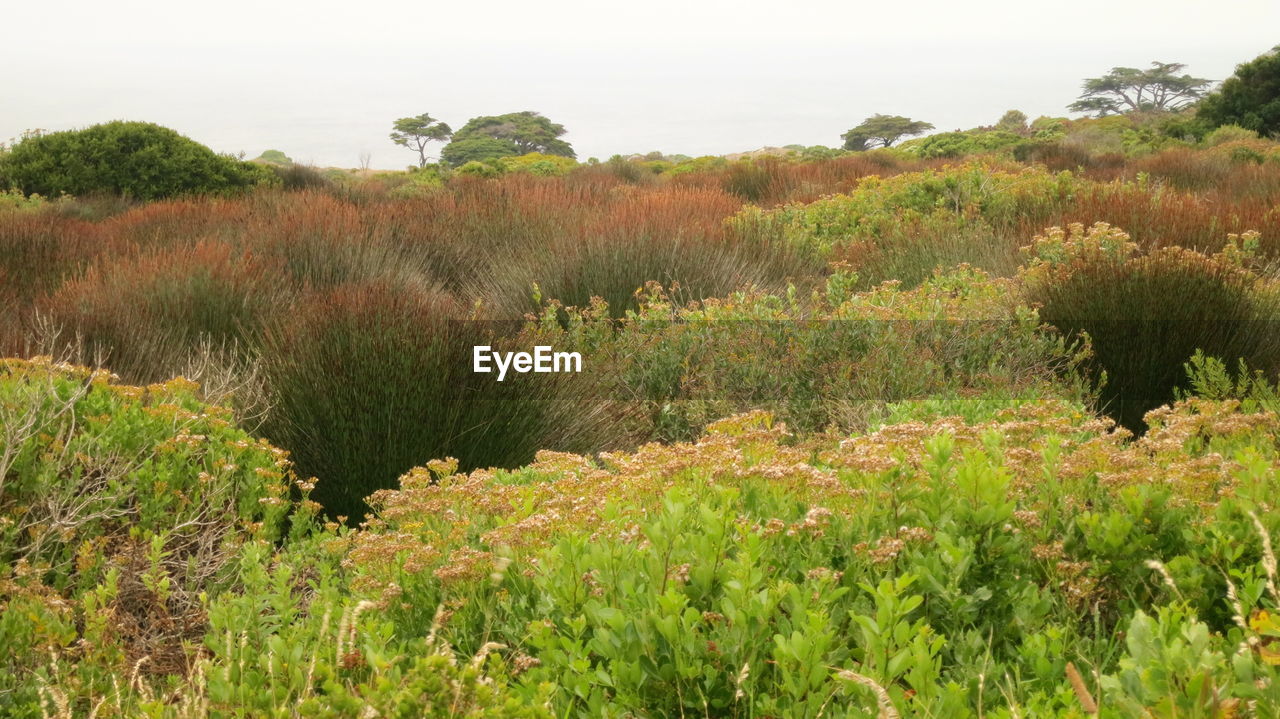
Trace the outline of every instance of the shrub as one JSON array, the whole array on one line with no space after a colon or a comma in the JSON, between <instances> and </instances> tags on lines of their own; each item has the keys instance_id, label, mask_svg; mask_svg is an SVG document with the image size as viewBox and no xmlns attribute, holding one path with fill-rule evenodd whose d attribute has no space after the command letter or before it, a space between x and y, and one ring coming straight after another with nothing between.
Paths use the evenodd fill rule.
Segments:
<instances>
[{"instance_id":1,"label":"shrub","mask_svg":"<svg viewBox=\"0 0 1280 719\"><path fill-rule=\"evenodd\" d=\"M1010 172L977 163L963 166L899 174L888 178L866 177L848 194L830 196L807 204L792 204L767 212L748 207L732 219L731 226L744 237L767 238L822 257L852 260L856 271L873 281L889 278L915 282L927 277L935 267L934 258L939 256L950 262L991 263L992 270L1008 267L1012 243L989 242L990 236L1005 234L1039 218L1049 218L1071 198L1082 183L1067 173L1056 175L1033 169ZM864 265L884 256L900 267L914 261L917 267L902 275L888 274L895 270ZM924 246L937 248L914 259L909 247ZM964 241L965 236L981 238L973 243Z\"/></svg>"},{"instance_id":2,"label":"shrub","mask_svg":"<svg viewBox=\"0 0 1280 719\"><path fill-rule=\"evenodd\" d=\"M1266 710L1280 702L1275 688L1274 559L1269 548L1276 518L1257 511L1275 491L1277 417L1267 413L1242 413L1232 404L1193 400L1152 415L1153 434L1139 441L1067 403L1026 402L978 423L936 416L852 436L797 438L765 412L718 421L697 443L652 446L595 458L546 452L522 471L460 473L443 461L405 474L401 489L375 495L376 519L351 539L355 594L381 605L401 636L438 632L469 654L489 641L520 647L525 668L511 689L518 695L554 681L553 710L560 716L713 714L717 716L956 716L1021 712L1036 716L1082 716L1098 698L1097 680L1082 681L1075 666L1095 668L1107 700L1133 708L1127 717L1168 706L1167 697L1225 705L1252 697ZM991 670L1011 677L1001 693L985 693L981 687ZM1179 606L1153 630L1145 617L1168 604ZM1119 651L1116 637L1126 627L1134 633ZM1199 691L1193 682L1211 678L1213 690ZM451 607L443 624L431 607ZM1239 466L1222 457L1249 458Z\"/></svg>"},{"instance_id":3,"label":"shrub","mask_svg":"<svg viewBox=\"0 0 1280 719\"><path fill-rule=\"evenodd\" d=\"M3 159L4 167L0 172L17 188L27 194L36 193L46 196L110 193L146 200L189 194L233 192L270 181L271 172L263 167L222 156L172 130L149 123L115 121L81 130L58 132L30 137L17 144Z\"/></svg>"},{"instance_id":4,"label":"shrub","mask_svg":"<svg viewBox=\"0 0 1280 719\"><path fill-rule=\"evenodd\" d=\"M202 595L228 586L227 568L245 539L280 540L293 478L284 454L231 425L229 412L197 401L193 385L183 379L143 388L114 385L106 373L54 364L46 358L33 361L7 360L0 363L0 435L0 598L5 610L0 621L0 640L7 649L0 658L0 693L8 716L39 717L38 680L58 655L74 657L71 678L83 697L107 696L122 676L182 674L194 659L206 625Z\"/></svg>"},{"instance_id":5,"label":"shrub","mask_svg":"<svg viewBox=\"0 0 1280 719\"><path fill-rule=\"evenodd\" d=\"M1273 331L1280 314L1280 293L1227 253L1212 257L1173 246L1140 254L1128 235L1101 222L1088 229L1076 224L1065 230L1052 228L1026 249L1033 257L1023 275L1028 299L1039 307L1040 316L1070 336L1087 333L1096 355L1096 371L1106 375L1101 397L1105 410L1129 429L1141 429L1145 412L1174 399L1175 388L1184 384L1184 366L1198 350L1233 364L1240 359L1269 373L1280 369L1280 336Z\"/></svg>"},{"instance_id":6,"label":"shrub","mask_svg":"<svg viewBox=\"0 0 1280 719\"><path fill-rule=\"evenodd\" d=\"M951 273L940 273L914 291L900 291L895 282L865 293L851 292L857 278L839 271L808 298L791 289L783 296L748 291L682 306L651 284L640 307L604 332L556 339L555 345L580 347L606 382L610 398L639 399L648 414L648 435L664 440L693 439L707 422L732 413L765 406L799 431L858 430L895 402L981 396L1013 400L1052 393L1085 398L1084 387L1056 379L1078 361L1081 348L1065 346L1058 338L1040 332L1039 320L1007 303L1008 287L967 267ZM588 325L602 315L598 304L591 313L571 312L569 316Z\"/></svg>"},{"instance_id":7,"label":"shrub","mask_svg":"<svg viewBox=\"0 0 1280 719\"><path fill-rule=\"evenodd\" d=\"M1220 145L1224 143L1246 140L1254 140L1258 139L1258 133L1252 130L1246 129L1236 125L1222 125L1211 132L1204 138L1203 143L1205 146L1212 147Z\"/></svg>"},{"instance_id":8,"label":"shrub","mask_svg":"<svg viewBox=\"0 0 1280 719\"><path fill-rule=\"evenodd\" d=\"M941 133L905 143L899 149L922 158L954 158L983 153L991 153L1011 150L1025 141L1021 135L1005 130L977 130L973 131Z\"/></svg>"},{"instance_id":9,"label":"shrub","mask_svg":"<svg viewBox=\"0 0 1280 719\"><path fill-rule=\"evenodd\" d=\"M548 177L563 176L579 165L574 158L533 152L516 157L504 157L499 160L502 167L509 172L526 172L537 176Z\"/></svg>"},{"instance_id":10,"label":"shrub","mask_svg":"<svg viewBox=\"0 0 1280 719\"><path fill-rule=\"evenodd\" d=\"M502 167L497 165L479 161L472 160L463 164L457 168L456 173L462 176L484 178L495 178L501 176L504 172Z\"/></svg>"}]
</instances>

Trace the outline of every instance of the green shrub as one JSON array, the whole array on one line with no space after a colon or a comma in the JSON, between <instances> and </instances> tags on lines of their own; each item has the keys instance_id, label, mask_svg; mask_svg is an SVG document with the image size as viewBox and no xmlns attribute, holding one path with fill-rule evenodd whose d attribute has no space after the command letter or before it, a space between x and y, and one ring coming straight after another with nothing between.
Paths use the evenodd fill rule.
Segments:
<instances>
[{"instance_id":1,"label":"green shrub","mask_svg":"<svg viewBox=\"0 0 1280 719\"><path fill-rule=\"evenodd\" d=\"M389 607L385 615L400 635L441 634L469 655L489 640L520 648L525 669L511 688L535 698L548 681L558 685L552 705L558 716L692 715L741 716L1083 716L1093 703L1121 705L1135 719L1175 696L1180 717L1192 701L1226 706L1254 698L1265 713L1277 705L1275 596L1272 513L1256 514L1275 490L1277 416L1240 413L1233 404L1192 400L1152 416L1153 434L1136 442L1067 402L1026 402L975 424L939 415L849 437L795 437L764 412L716 422L696 444L658 445L593 458L548 452L520 472L453 474L457 467L439 462L404 475L401 490L375 496L376 520L354 537L348 560L359 576L357 595ZM1147 613L1176 601L1183 607L1150 625ZM1094 669L1102 678L1082 680L1074 666ZM986 683L992 675L1006 677L997 693ZM431 608L448 606L446 623Z\"/></svg>"},{"instance_id":2,"label":"green shrub","mask_svg":"<svg viewBox=\"0 0 1280 719\"><path fill-rule=\"evenodd\" d=\"M1230 142L1254 140L1258 139L1258 133L1235 125L1224 125L1215 129L1204 138L1203 143L1205 146L1212 147L1225 143Z\"/></svg>"},{"instance_id":3,"label":"green shrub","mask_svg":"<svg viewBox=\"0 0 1280 719\"><path fill-rule=\"evenodd\" d=\"M501 176L504 172L503 168L498 165L475 160L471 160L458 167L456 171L457 175L484 178L495 178Z\"/></svg>"},{"instance_id":4,"label":"green shrub","mask_svg":"<svg viewBox=\"0 0 1280 719\"><path fill-rule=\"evenodd\" d=\"M32 136L15 145L4 157L0 174L23 193L47 196L110 193L146 200L189 194L234 192L271 181L272 175L266 168L215 154L212 150L169 129L149 123L116 121L83 129Z\"/></svg>"},{"instance_id":5,"label":"green shrub","mask_svg":"<svg viewBox=\"0 0 1280 719\"><path fill-rule=\"evenodd\" d=\"M873 176L862 179L851 193L830 196L807 204L790 204L770 211L747 206L729 222L734 232L744 239L788 245L815 256L849 262L869 286L890 278L912 285L930 276L934 270L967 263L1004 274L1017 265L1016 229L1038 218L1047 219L1067 204L1083 183L1067 173L1056 175L1033 169L1011 172L976 163L962 166L900 174L885 178Z\"/></svg>"},{"instance_id":6,"label":"green shrub","mask_svg":"<svg viewBox=\"0 0 1280 719\"><path fill-rule=\"evenodd\" d=\"M579 165L573 158L534 152L515 157L504 157L499 160L502 167L509 172L526 172L537 176L548 177L563 176Z\"/></svg>"},{"instance_id":7,"label":"green shrub","mask_svg":"<svg viewBox=\"0 0 1280 719\"><path fill-rule=\"evenodd\" d=\"M1026 141L1021 135L1006 130L972 130L937 134L904 143L899 149L925 159L936 158L956 158L968 155L1009 151Z\"/></svg>"},{"instance_id":8,"label":"green shrub","mask_svg":"<svg viewBox=\"0 0 1280 719\"><path fill-rule=\"evenodd\" d=\"M274 165L288 165L293 164L293 160L287 156L284 152L278 150L270 149L263 152L255 161L261 162Z\"/></svg>"},{"instance_id":9,"label":"green shrub","mask_svg":"<svg viewBox=\"0 0 1280 719\"><path fill-rule=\"evenodd\" d=\"M0 367L0 553L0 640L7 649L0 658L0 696L8 716L39 717L37 688L57 654L74 656L73 678L84 696L105 696L146 657L146 674L180 672L192 661L204 628L203 594L229 585L228 565L245 539L280 540L294 479L284 454L232 425L230 412L198 401L193 384L183 379L144 388L113 385L106 373L56 364L46 360L4 360Z\"/></svg>"},{"instance_id":10,"label":"green shrub","mask_svg":"<svg viewBox=\"0 0 1280 719\"><path fill-rule=\"evenodd\" d=\"M764 406L801 432L864 429L894 402L981 396L1011 400L1056 394L1086 398L1084 387L1057 380L1057 372L1068 374L1080 351L1041 331L1037 318L1006 301L1010 295L1007 281L993 281L968 267L949 273L940 273L913 291L901 291L894 283L863 293L852 292L858 278L840 271L832 276L825 287L806 298L793 289L785 294L743 292L682 306L651 284L638 309L596 334L568 335L554 344L579 347L608 382L610 397L640 399L647 413L649 435L661 440L686 440L695 437L708 422L730 414ZM588 325L601 319L603 310L598 304L589 312L571 312L569 316Z\"/></svg>"},{"instance_id":11,"label":"green shrub","mask_svg":"<svg viewBox=\"0 0 1280 719\"><path fill-rule=\"evenodd\" d=\"M1239 361L1234 372L1229 370L1226 364L1218 358L1207 356L1198 349L1185 366L1188 389L1176 392L1180 399L1191 396L1220 401L1231 399L1239 400L1243 411L1253 412L1264 410L1280 413L1280 388L1276 378L1268 378L1262 370L1251 370L1243 359Z\"/></svg>"}]
</instances>

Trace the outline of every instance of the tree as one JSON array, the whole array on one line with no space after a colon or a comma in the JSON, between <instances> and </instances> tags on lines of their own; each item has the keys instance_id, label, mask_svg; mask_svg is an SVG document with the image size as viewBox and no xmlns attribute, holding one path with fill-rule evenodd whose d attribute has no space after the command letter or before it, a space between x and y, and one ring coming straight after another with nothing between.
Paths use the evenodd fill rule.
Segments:
<instances>
[{"instance_id":1,"label":"tree","mask_svg":"<svg viewBox=\"0 0 1280 719\"><path fill-rule=\"evenodd\" d=\"M1023 133L1027 131L1027 124L1028 118L1026 114L1018 110L1014 109L1006 112L995 125L995 129L1000 130L1017 133Z\"/></svg>"},{"instance_id":2,"label":"tree","mask_svg":"<svg viewBox=\"0 0 1280 719\"><path fill-rule=\"evenodd\" d=\"M429 143L437 141L447 141L453 134L451 128L445 123L438 121L425 113L415 117L400 118L394 121L390 138L394 143L419 152L419 167L424 167L427 163L426 148Z\"/></svg>"},{"instance_id":3,"label":"tree","mask_svg":"<svg viewBox=\"0 0 1280 719\"><path fill-rule=\"evenodd\" d=\"M110 193L142 200L150 200L188 194L227 193L265 183L272 184L278 182L272 172L265 167L223 155L170 129L152 123L116 121L77 130L28 135L0 159L0 177L23 193L48 196Z\"/></svg>"},{"instance_id":4,"label":"tree","mask_svg":"<svg viewBox=\"0 0 1280 719\"><path fill-rule=\"evenodd\" d=\"M524 111L495 116L482 116L471 119L453 135L453 140L442 155L449 164L457 166L472 160L494 159L498 157L522 155L533 152L572 158L576 156L570 144L560 139L566 132L564 127L533 111Z\"/></svg>"},{"instance_id":5,"label":"tree","mask_svg":"<svg viewBox=\"0 0 1280 719\"><path fill-rule=\"evenodd\" d=\"M1200 103L1197 114L1199 119L1214 127L1232 124L1266 135L1280 134L1280 45L1250 62L1238 65L1234 75L1226 80L1218 90L1208 96Z\"/></svg>"},{"instance_id":6,"label":"tree","mask_svg":"<svg viewBox=\"0 0 1280 719\"><path fill-rule=\"evenodd\" d=\"M1172 111L1180 109L1201 98L1211 81L1186 74L1178 75L1186 66L1180 63L1153 62L1148 70L1115 66L1105 77L1085 79L1081 97L1068 107L1073 112L1096 113L1098 117L1133 111Z\"/></svg>"},{"instance_id":7,"label":"tree","mask_svg":"<svg viewBox=\"0 0 1280 719\"><path fill-rule=\"evenodd\" d=\"M857 151L879 146L887 148L901 138L920 134L933 129L934 125L921 121L915 121L903 116L890 116L876 113L842 135L844 142L844 149Z\"/></svg>"},{"instance_id":8,"label":"tree","mask_svg":"<svg viewBox=\"0 0 1280 719\"><path fill-rule=\"evenodd\" d=\"M495 138L481 136L454 140L444 147L441 153L441 160L453 167L459 167L471 162L485 163L505 157L515 156L519 154L512 142Z\"/></svg>"}]
</instances>

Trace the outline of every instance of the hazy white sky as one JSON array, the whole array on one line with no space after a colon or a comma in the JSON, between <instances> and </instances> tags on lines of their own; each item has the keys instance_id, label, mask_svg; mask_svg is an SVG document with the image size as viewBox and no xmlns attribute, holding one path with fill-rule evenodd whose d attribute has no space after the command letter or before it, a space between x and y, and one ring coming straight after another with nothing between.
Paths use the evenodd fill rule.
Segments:
<instances>
[{"instance_id":1,"label":"hazy white sky","mask_svg":"<svg viewBox=\"0 0 1280 719\"><path fill-rule=\"evenodd\" d=\"M352 167L369 151L373 167L400 168L416 157L386 139L393 118L428 112L458 128L471 116L533 109L565 125L580 158L656 150L694 155L717 154L792 143L838 145L840 134L874 112L909 115L948 130L992 123L1007 109L1063 116L1085 77L1100 75L1113 66L1145 66L1154 60L1185 62L1193 74L1219 81L1243 62L1280 43L1280 1L1266 0L1074 0L1068 4L1026 0L915 1L795 0L765 4L748 0L460 0L443 4L429 0L226 0L199 4L183 0L15 0L1 10L0 140L29 128L66 129L119 118L159 122L223 152L282 150L299 162Z\"/></svg>"}]
</instances>

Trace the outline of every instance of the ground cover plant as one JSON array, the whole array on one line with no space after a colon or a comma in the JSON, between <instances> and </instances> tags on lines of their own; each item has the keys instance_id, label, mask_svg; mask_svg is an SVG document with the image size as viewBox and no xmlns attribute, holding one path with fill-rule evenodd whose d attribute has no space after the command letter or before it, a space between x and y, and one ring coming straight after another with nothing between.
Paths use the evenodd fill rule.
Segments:
<instances>
[{"instance_id":1,"label":"ground cover plant","mask_svg":"<svg viewBox=\"0 0 1280 719\"><path fill-rule=\"evenodd\" d=\"M1267 716L1280 707L1274 510L1280 416L1252 402L1191 398L1152 413L1141 439L1062 400L898 403L866 433L795 435L765 411L715 422L700 439L590 456L543 451L527 468L459 473L456 460L432 461L370 498L374 511L358 530L315 521L317 509L283 453L234 429L224 411L194 401L190 383L130 389L88 370L49 363L9 361L2 382L6 411L22 413L5 486L5 634L9 648L1 690L13 716L357 716L370 710L393 716L1031 716ZM71 497L84 481L116 488L68 516L54 493L31 491L53 475ZM118 482L120 463L157 483L135 497ZM128 447L116 467L83 463ZM1231 377L1200 362L1204 377ZM192 477L194 457L207 469Z\"/></svg>"},{"instance_id":2,"label":"ground cover plant","mask_svg":"<svg viewBox=\"0 0 1280 719\"><path fill-rule=\"evenodd\" d=\"M1280 163L1275 143L1241 127L1193 130L1143 115L1030 121L1011 112L995 126L910 140L868 152L802 147L735 159L646 156L580 163L564 152L518 154L396 173L321 171L264 153L256 186L100 197L6 192L0 200L0 387L0 646L0 713L20 717L448 716L1259 717L1280 714L1280 596L1275 562L1280 292ZM504 353L545 345L583 355L583 373L487 375L470 371L476 344Z\"/></svg>"}]
</instances>

